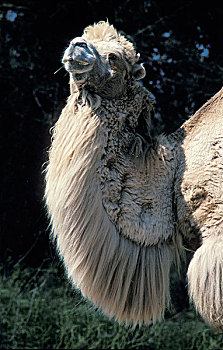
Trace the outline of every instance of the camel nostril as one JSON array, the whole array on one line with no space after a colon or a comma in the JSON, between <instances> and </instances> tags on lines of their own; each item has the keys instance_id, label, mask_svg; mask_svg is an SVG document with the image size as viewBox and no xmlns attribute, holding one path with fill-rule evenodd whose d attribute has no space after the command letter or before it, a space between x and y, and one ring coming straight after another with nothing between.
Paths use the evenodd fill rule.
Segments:
<instances>
[{"instance_id":1,"label":"camel nostril","mask_svg":"<svg viewBox=\"0 0 223 350\"><path fill-rule=\"evenodd\" d=\"M86 42L77 42L72 44L75 46L76 48L76 46L80 47L87 48L87 46Z\"/></svg>"}]
</instances>

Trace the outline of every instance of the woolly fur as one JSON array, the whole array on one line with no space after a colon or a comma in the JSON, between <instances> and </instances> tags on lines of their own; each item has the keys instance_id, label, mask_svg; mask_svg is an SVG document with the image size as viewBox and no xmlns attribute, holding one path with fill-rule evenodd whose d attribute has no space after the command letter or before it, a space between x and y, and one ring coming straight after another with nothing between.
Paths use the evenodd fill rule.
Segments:
<instances>
[{"instance_id":1,"label":"woolly fur","mask_svg":"<svg viewBox=\"0 0 223 350\"><path fill-rule=\"evenodd\" d=\"M150 137L150 116L153 106L147 90L140 86L133 78L127 82L126 94L118 99L107 99L91 92L86 88L71 88L71 94L61 115L54 128L52 145L49 154L49 161L46 171L46 186L45 197L52 228L52 234L56 241L59 253L64 263L68 275L74 285L97 306L101 307L103 312L121 322L140 324L161 319L166 308L170 306L169 275L171 264L180 257L183 248L181 236L190 241L195 235L198 240L203 231L188 229L189 216L196 220L197 209L201 203L196 204L188 190L189 173L182 182L184 167L182 152L187 156L187 139L181 148L187 125L175 134L169 137L160 136L156 140ZM195 254L188 273L191 298L196 302L197 308L210 323L222 327L222 291L222 286L215 281L219 278L222 284L222 241L215 253L211 254L219 240L219 236L209 238ZM86 28L83 35L85 39L96 45L100 42L119 48L124 60L133 66L138 60L133 45L105 21ZM201 202L206 198L198 185ZM144 133L140 133L139 123L144 124ZM195 205L189 212L189 203ZM179 221L176 228L177 215Z\"/></svg>"}]
</instances>

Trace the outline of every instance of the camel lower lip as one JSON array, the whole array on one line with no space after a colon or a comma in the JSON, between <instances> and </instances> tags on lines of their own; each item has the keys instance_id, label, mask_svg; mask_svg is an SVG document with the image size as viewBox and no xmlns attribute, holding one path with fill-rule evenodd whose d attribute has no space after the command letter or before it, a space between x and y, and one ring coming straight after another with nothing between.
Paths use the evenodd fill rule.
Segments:
<instances>
[{"instance_id":1,"label":"camel lower lip","mask_svg":"<svg viewBox=\"0 0 223 350\"><path fill-rule=\"evenodd\" d=\"M77 60L74 61L77 62L79 64L86 66L90 65L91 64L85 61Z\"/></svg>"},{"instance_id":2,"label":"camel lower lip","mask_svg":"<svg viewBox=\"0 0 223 350\"><path fill-rule=\"evenodd\" d=\"M67 61L64 66L65 66L65 69L69 72L82 73L89 72L87 71L91 70L92 65L88 63L82 61L78 61L77 60L73 61Z\"/></svg>"}]
</instances>

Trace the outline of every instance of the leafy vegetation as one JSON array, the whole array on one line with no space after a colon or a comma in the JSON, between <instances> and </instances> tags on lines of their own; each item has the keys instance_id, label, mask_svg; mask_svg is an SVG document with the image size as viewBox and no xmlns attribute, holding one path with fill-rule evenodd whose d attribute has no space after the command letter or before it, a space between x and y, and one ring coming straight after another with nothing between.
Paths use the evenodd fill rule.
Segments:
<instances>
[{"instance_id":1,"label":"leafy vegetation","mask_svg":"<svg viewBox=\"0 0 223 350\"><path fill-rule=\"evenodd\" d=\"M141 328L135 328L119 325L114 321L110 320L83 298L78 291L74 291L61 274L57 267L43 268L21 268L18 263L14 268L12 274L7 277L1 277L0 286L0 301L1 305L0 320L1 339L0 344L2 349L125 349L171 349L175 350L182 349L216 350L223 347L223 339L222 335L214 332L201 322L197 318L192 310L185 310L156 325L145 325Z\"/></svg>"}]
</instances>

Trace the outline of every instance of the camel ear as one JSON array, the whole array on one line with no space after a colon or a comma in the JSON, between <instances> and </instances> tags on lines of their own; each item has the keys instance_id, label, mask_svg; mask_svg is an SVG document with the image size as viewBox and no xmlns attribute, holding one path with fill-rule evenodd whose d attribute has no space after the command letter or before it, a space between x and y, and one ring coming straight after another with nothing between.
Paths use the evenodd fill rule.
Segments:
<instances>
[{"instance_id":1,"label":"camel ear","mask_svg":"<svg viewBox=\"0 0 223 350\"><path fill-rule=\"evenodd\" d=\"M133 76L135 79L136 80L140 80L144 78L146 74L146 71L143 65L144 64L139 64L135 63L133 67Z\"/></svg>"}]
</instances>

